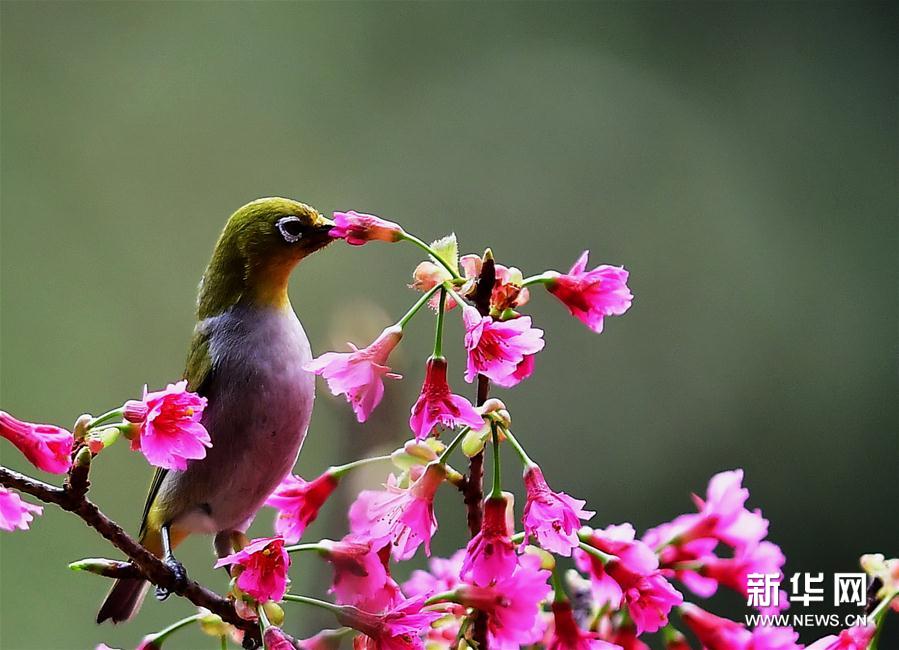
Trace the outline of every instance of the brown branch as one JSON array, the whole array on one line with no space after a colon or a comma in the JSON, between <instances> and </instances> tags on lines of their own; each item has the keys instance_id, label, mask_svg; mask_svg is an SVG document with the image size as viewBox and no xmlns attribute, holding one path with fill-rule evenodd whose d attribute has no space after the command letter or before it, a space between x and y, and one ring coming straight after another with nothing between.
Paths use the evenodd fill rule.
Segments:
<instances>
[{"instance_id":1,"label":"brown branch","mask_svg":"<svg viewBox=\"0 0 899 650\"><path fill-rule=\"evenodd\" d=\"M480 532L483 516L483 478L484 450L470 458L468 475L464 485L463 492L470 535L473 537ZM491 250L487 248L482 259L482 267L475 286L470 295L476 308L483 317L490 313L490 302L496 279L495 262ZM487 639L487 614L479 610L474 616L472 628L472 640L480 650L488 650ZM478 374L476 406L481 406L488 400L490 388L490 382L488 378Z\"/></svg>"},{"instance_id":2,"label":"brown branch","mask_svg":"<svg viewBox=\"0 0 899 650\"><path fill-rule=\"evenodd\" d=\"M254 622L243 619L238 616L232 602L194 581L181 582L170 568L133 538L120 526L103 513L86 495L89 485L88 475L90 462L90 453L84 448L76 453L75 462L62 488L51 485L0 465L0 485L18 490L76 515L126 555L132 561L117 568L110 569L109 577L141 577L156 585L185 598L198 607L203 607L218 615L225 621L244 631L248 642L260 645L258 625Z\"/></svg>"}]
</instances>

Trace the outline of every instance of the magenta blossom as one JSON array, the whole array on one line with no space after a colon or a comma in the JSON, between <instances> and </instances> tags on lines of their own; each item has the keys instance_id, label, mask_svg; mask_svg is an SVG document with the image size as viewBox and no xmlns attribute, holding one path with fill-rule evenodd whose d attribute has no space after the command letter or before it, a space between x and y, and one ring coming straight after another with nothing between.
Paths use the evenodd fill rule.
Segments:
<instances>
[{"instance_id":1,"label":"magenta blossom","mask_svg":"<svg viewBox=\"0 0 899 650\"><path fill-rule=\"evenodd\" d=\"M372 614L353 607L344 606L337 615L338 621L343 625L354 628L365 635L356 646L356 650L423 650L424 644L422 637L426 634L431 624L444 614L434 611L423 611L424 598L419 597L406 600L382 614Z\"/></svg>"},{"instance_id":2,"label":"magenta blossom","mask_svg":"<svg viewBox=\"0 0 899 650\"><path fill-rule=\"evenodd\" d=\"M0 530L11 531L16 529L25 530L29 529L30 522L33 520L33 516L42 514L43 507L24 502L16 492L0 487Z\"/></svg>"},{"instance_id":3,"label":"magenta blossom","mask_svg":"<svg viewBox=\"0 0 899 650\"><path fill-rule=\"evenodd\" d=\"M405 234L402 228L397 224L373 215L350 211L346 212L333 212L333 219L336 225L328 232L331 237L344 239L349 244L358 246L370 241L378 240L388 242L396 242L401 240Z\"/></svg>"},{"instance_id":4,"label":"magenta blossom","mask_svg":"<svg viewBox=\"0 0 899 650\"><path fill-rule=\"evenodd\" d=\"M140 450L151 465L168 469L185 470L189 459L203 459L206 455L206 448L212 446L209 434L201 422L202 413L207 404L207 399L187 390L187 381L183 380L174 384L170 384L163 390L148 393L145 386L143 400L130 400L124 405L123 412L125 419L135 425L136 431L133 436L131 446L133 450Z\"/></svg>"},{"instance_id":5,"label":"magenta blossom","mask_svg":"<svg viewBox=\"0 0 899 650\"><path fill-rule=\"evenodd\" d=\"M385 553L383 559L370 540L349 535L339 542L324 540L320 543L325 547L324 556L334 567L334 578L331 589L339 604L352 605L367 611L383 611L399 603L403 599L399 587L389 574Z\"/></svg>"},{"instance_id":6,"label":"magenta blossom","mask_svg":"<svg viewBox=\"0 0 899 650\"><path fill-rule=\"evenodd\" d=\"M215 569L228 565L237 565L243 568L237 579L237 587L259 602L276 601L281 600L286 590L287 582L287 570L290 565L290 558L284 547L284 540L280 537L254 539L241 550L218 560L215 565Z\"/></svg>"},{"instance_id":7,"label":"magenta blossom","mask_svg":"<svg viewBox=\"0 0 899 650\"><path fill-rule=\"evenodd\" d=\"M71 466L71 454L74 442L73 434L66 430L53 425L37 424L20 421L4 411L0 411L0 436L10 441L34 465L41 470L56 474L65 474Z\"/></svg>"},{"instance_id":8,"label":"magenta blossom","mask_svg":"<svg viewBox=\"0 0 899 650\"><path fill-rule=\"evenodd\" d=\"M681 618L693 632L706 650L801 650L802 646L797 643L798 634L789 627L756 627L753 631L748 630L741 624L712 614L693 604L686 603L680 606Z\"/></svg>"},{"instance_id":9,"label":"magenta blossom","mask_svg":"<svg viewBox=\"0 0 899 650\"><path fill-rule=\"evenodd\" d=\"M451 393L446 379L447 367L446 359L439 357L433 357L428 360L425 380L419 397L411 410L410 427L418 440L426 439L439 424L450 429L462 425L467 425L473 428L480 428L483 422L481 416L466 398Z\"/></svg>"},{"instance_id":10,"label":"magenta blossom","mask_svg":"<svg viewBox=\"0 0 899 650\"><path fill-rule=\"evenodd\" d=\"M508 578L513 572L518 563L515 547L511 539L512 525L512 505L511 496L491 497L485 500L481 531L468 543L466 557L460 573L462 578L479 586L489 586L493 581Z\"/></svg>"},{"instance_id":11,"label":"magenta blossom","mask_svg":"<svg viewBox=\"0 0 899 650\"><path fill-rule=\"evenodd\" d=\"M545 481L542 471L538 466L534 465L525 469L524 480L527 491L527 502L524 509L523 521L526 534L536 537L540 546L546 550L567 557L579 542L577 534L581 520L588 521L596 513L584 510L585 501L572 498L564 493L553 492Z\"/></svg>"},{"instance_id":12,"label":"magenta blossom","mask_svg":"<svg viewBox=\"0 0 899 650\"><path fill-rule=\"evenodd\" d=\"M562 302L572 314L596 333L603 332L603 317L624 314L632 304L633 296L627 285L628 273L624 268L605 265L586 271L589 252L585 251L566 275L553 272L546 274L551 278L546 284L546 288Z\"/></svg>"},{"instance_id":13,"label":"magenta blossom","mask_svg":"<svg viewBox=\"0 0 899 650\"><path fill-rule=\"evenodd\" d=\"M460 574L466 554L464 549L460 549L449 558L431 557L428 562L428 571L420 570L413 571L408 581L402 584L404 592L413 596L422 596L429 597L435 594L454 590L461 582Z\"/></svg>"},{"instance_id":14,"label":"magenta blossom","mask_svg":"<svg viewBox=\"0 0 899 650\"><path fill-rule=\"evenodd\" d=\"M843 630L837 635L830 635L822 638L807 646L806 650L866 650L878 629L874 624L867 626L855 626Z\"/></svg>"},{"instance_id":15,"label":"magenta blossom","mask_svg":"<svg viewBox=\"0 0 899 650\"><path fill-rule=\"evenodd\" d=\"M546 650L623 650L621 646L601 640L600 635L596 632L585 631L578 626L573 615L571 603L567 600L553 602L551 606L553 614L553 625L545 643Z\"/></svg>"},{"instance_id":16,"label":"magenta blossom","mask_svg":"<svg viewBox=\"0 0 899 650\"><path fill-rule=\"evenodd\" d=\"M288 474L266 501L266 505L276 508L279 512L275 521L275 531L288 543L296 543L302 536L307 526L316 519L320 509L338 485L339 478L330 472L326 472L309 483L297 475Z\"/></svg>"},{"instance_id":17,"label":"magenta blossom","mask_svg":"<svg viewBox=\"0 0 899 650\"><path fill-rule=\"evenodd\" d=\"M411 558L419 546L424 544L426 554L430 555L430 540L438 528L433 503L436 490L446 478L446 468L438 463L431 463L419 478L407 488L398 487L396 478L390 474L385 491L362 491L351 507L349 512L351 531L356 535L376 540L386 540L393 545L391 551L395 560L400 561Z\"/></svg>"},{"instance_id":18,"label":"magenta blossom","mask_svg":"<svg viewBox=\"0 0 899 650\"><path fill-rule=\"evenodd\" d=\"M781 569L786 560L780 548L772 542L763 541L754 546L738 549L733 557L725 558L714 556L708 557L703 561L699 572L701 576L712 579L718 584L723 585L748 598L749 574L769 574L782 576ZM764 613L773 613L789 607L789 601L785 592L781 592L776 605L759 609Z\"/></svg>"},{"instance_id":19,"label":"magenta blossom","mask_svg":"<svg viewBox=\"0 0 899 650\"><path fill-rule=\"evenodd\" d=\"M457 600L463 604L486 612L488 617L489 648L501 650L517 650L520 646L536 643L542 638L544 625L539 616L541 602L545 599L551 590L547 582L551 572L540 568L540 560L536 556L524 555L512 574L487 587L464 584L456 590Z\"/></svg>"},{"instance_id":20,"label":"magenta blossom","mask_svg":"<svg viewBox=\"0 0 899 650\"><path fill-rule=\"evenodd\" d=\"M507 321L496 321L490 316L481 316L475 308L467 306L463 310L463 320L466 328L465 345L468 352L465 376L466 381L472 382L478 374L482 374L501 386L510 387L518 383L533 371L532 356L544 348L543 331L532 327L530 316L523 316Z\"/></svg>"},{"instance_id":21,"label":"magenta blossom","mask_svg":"<svg viewBox=\"0 0 899 650\"><path fill-rule=\"evenodd\" d=\"M398 379L399 375L390 372L390 367L386 365L389 355L402 338L402 329L395 325L385 329L367 348L359 349L351 343L352 352L346 353L328 352L306 364L303 368L326 379L332 394L337 395L344 394L351 405L359 422L364 422L383 398L384 391L383 376Z\"/></svg>"}]
</instances>

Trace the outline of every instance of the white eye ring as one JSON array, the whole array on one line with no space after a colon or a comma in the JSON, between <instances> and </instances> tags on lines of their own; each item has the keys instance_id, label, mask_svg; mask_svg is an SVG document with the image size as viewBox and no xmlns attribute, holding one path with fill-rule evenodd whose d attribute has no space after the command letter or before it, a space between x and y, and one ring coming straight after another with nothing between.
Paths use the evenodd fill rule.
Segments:
<instances>
[{"instance_id":1,"label":"white eye ring","mask_svg":"<svg viewBox=\"0 0 899 650\"><path fill-rule=\"evenodd\" d=\"M294 243L298 241L302 238L302 232L290 232L292 226L302 228L302 222L297 216L288 216L280 219L276 222L277 227L284 240L289 243Z\"/></svg>"}]
</instances>

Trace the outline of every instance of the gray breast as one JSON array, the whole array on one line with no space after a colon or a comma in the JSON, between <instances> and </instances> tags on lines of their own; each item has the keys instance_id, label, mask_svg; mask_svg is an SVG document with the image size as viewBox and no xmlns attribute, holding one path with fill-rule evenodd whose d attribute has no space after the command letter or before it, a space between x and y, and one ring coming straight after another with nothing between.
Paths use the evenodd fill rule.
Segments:
<instances>
[{"instance_id":1,"label":"gray breast","mask_svg":"<svg viewBox=\"0 0 899 650\"><path fill-rule=\"evenodd\" d=\"M171 474L163 488L166 501L178 504L180 526L199 532L212 532L245 527L283 477L294 465L309 425L314 397L314 376L301 367L312 358L308 338L290 306L284 309L239 307L198 324L208 331L214 374L205 392L209 402L203 420L214 443L204 460L191 462L185 472Z\"/></svg>"}]
</instances>

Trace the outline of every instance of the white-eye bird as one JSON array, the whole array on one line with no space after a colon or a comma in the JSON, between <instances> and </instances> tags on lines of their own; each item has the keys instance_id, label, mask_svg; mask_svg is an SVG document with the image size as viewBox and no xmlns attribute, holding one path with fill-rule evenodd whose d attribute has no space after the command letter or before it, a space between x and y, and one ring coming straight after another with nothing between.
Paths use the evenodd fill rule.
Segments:
<instances>
[{"instance_id":1,"label":"white-eye bird","mask_svg":"<svg viewBox=\"0 0 899 650\"><path fill-rule=\"evenodd\" d=\"M140 529L140 542L185 579L185 572L171 552L189 533L215 534L215 549L220 557L230 553L232 536L245 531L271 492L295 464L310 421L314 397L314 376L302 367L312 359L309 341L287 297L289 274L300 260L331 242L328 231L334 224L306 204L283 198L261 198L242 207L230 217L218 241L199 287L197 322L187 358L185 374L189 388L209 400L201 419L213 442L204 459L190 461L185 471L157 469L149 490ZM99 610L97 621L125 621L136 613L146 591L146 582L139 579L118 579ZM163 600L168 594L158 588L157 597Z\"/></svg>"}]
</instances>

